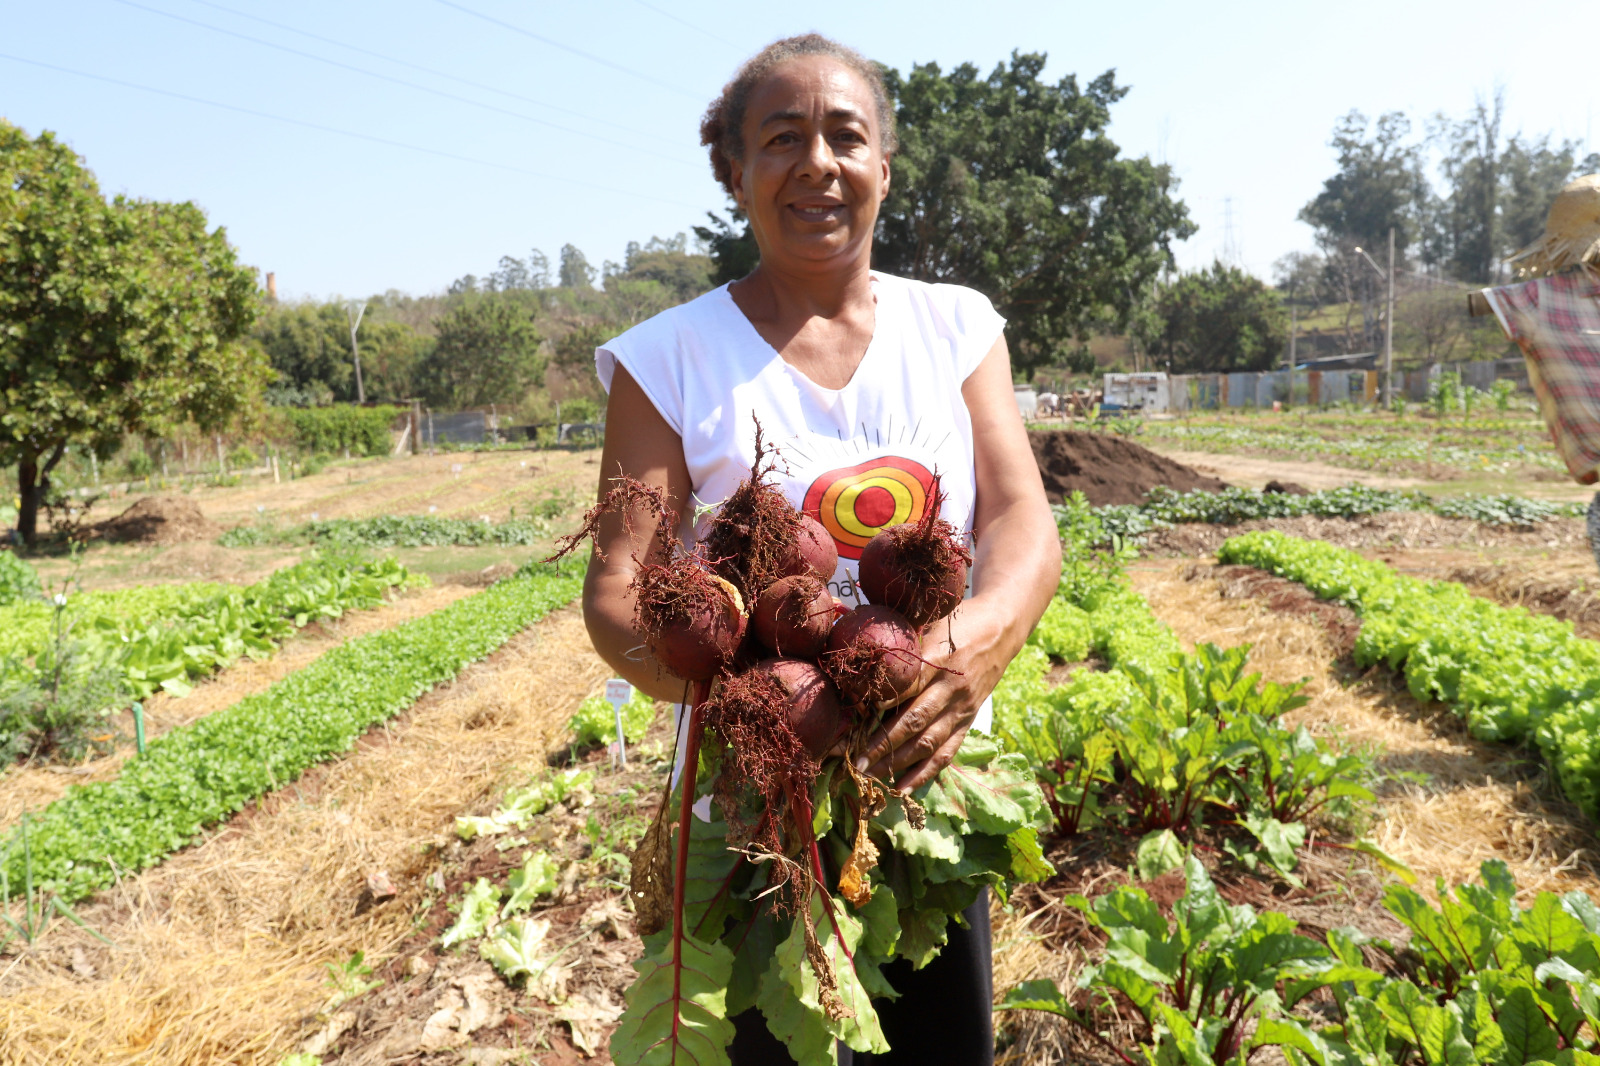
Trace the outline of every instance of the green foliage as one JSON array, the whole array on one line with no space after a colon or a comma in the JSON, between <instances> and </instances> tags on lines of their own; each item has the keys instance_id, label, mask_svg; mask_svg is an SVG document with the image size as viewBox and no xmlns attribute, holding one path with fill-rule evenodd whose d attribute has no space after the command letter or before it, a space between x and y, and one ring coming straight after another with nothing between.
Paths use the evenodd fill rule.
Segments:
<instances>
[{"instance_id":1,"label":"green foliage","mask_svg":"<svg viewBox=\"0 0 1600 1066\"><path fill-rule=\"evenodd\" d=\"M144 699L159 689L179 698L190 691L190 682L232 664L241 657L266 658L274 652L276 641L315 619L340 617L345 610L371 607L382 603L389 589L415 581L411 573L392 559L363 563L335 556L319 556L277 571L261 582L243 589L200 585L152 595L133 590L102 594L82 617L74 604L77 597L60 596L57 603L71 616L75 653L85 669L111 668L133 699ZM60 628L55 616L45 620L44 633L30 627L26 634L47 643L11 644L9 655L36 656L35 669L41 673L55 669L52 657L61 653L47 641L52 627ZM0 660L0 693L28 675L19 662ZM152 603L167 605L162 613L151 613Z\"/></svg>"},{"instance_id":2,"label":"green foliage","mask_svg":"<svg viewBox=\"0 0 1600 1066\"><path fill-rule=\"evenodd\" d=\"M1107 134L1112 106L1128 93L1109 71L1082 86L1071 74L1052 84L1042 79L1046 56L1017 52L985 78L969 63L944 72L936 64L916 65L907 76L888 69L886 79L895 104L900 146L894 157L894 182L881 211L874 263L881 269L923 280L967 284L987 294L1011 323L1007 331L1014 367L1024 370L1065 361L1094 324L1110 318L1124 325L1138 298L1170 262L1170 244L1195 232L1184 205L1172 195L1176 183L1169 169L1146 158L1126 159Z\"/></svg>"},{"instance_id":3,"label":"green foliage","mask_svg":"<svg viewBox=\"0 0 1600 1066\"><path fill-rule=\"evenodd\" d=\"M543 336L531 309L521 301L505 295L490 294L464 297L435 322L438 338L424 371L427 396L436 406L468 407L517 403L542 380L546 360L541 350Z\"/></svg>"},{"instance_id":4,"label":"green foliage","mask_svg":"<svg viewBox=\"0 0 1600 1066\"><path fill-rule=\"evenodd\" d=\"M37 669L11 666L0 690L0 766L26 756L72 762L92 751L105 751L113 736L107 719L125 703L126 691L121 673L112 662L86 651L82 642L59 639Z\"/></svg>"},{"instance_id":5,"label":"green foliage","mask_svg":"<svg viewBox=\"0 0 1600 1066\"><path fill-rule=\"evenodd\" d=\"M604 695L595 695L584 700L574 715L569 719L568 726L574 737L573 743L580 746L613 744L616 739L616 714L612 704ZM624 736L629 743L636 743L644 738L655 718L655 702L641 690L633 689L629 701L621 707Z\"/></svg>"},{"instance_id":6,"label":"green foliage","mask_svg":"<svg viewBox=\"0 0 1600 1066\"><path fill-rule=\"evenodd\" d=\"M1235 525L1254 520L1308 516L1351 519L1371 514L1401 511L1423 511L1495 525L1523 527L1558 518L1581 517L1583 505L1540 500L1507 494L1432 497L1418 491L1377 489L1356 484L1304 494L1270 493L1243 487L1231 487L1217 492L1197 490L1179 494L1163 486L1154 487L1143 504L1098 507L1091 513L1102 529L1102 544L1115 535L1130 540L1161 526L1185 523ZM1053 507L1062 530L1084 526L1082 508L1070 503Z\"/></svg>"},{"instance_id":7,"label":"green foliage","mask_svg":"<svg viewBox=\"0 0 1600 1066\"><path fill-rule=\"evenodd\" d=\"M518 576L415 621L347 642L262 692L153 740L144 755L129 761L117 778L74 787L39 815L32 844L36 882L68 901L79 899L127 874L150 866L259 796L295 780L306 768L347 751L368 728L404 710L429 688L456 675L464 666L489 654L522 628L577 596L583 579L569 569ZM17 884L17 860L7 857L5 870Z\"/></svg>"},{"instance_id":8,"label":"green foliage","mask_svg":"<svg viewBox=\"0 0 1600 1066\"><path fill-rule=\"evenodd\" d=\"M1151 436L1178 441L1191 448L1229 452L1246 451L1279 454L1301 459L1315 458L1365 470L1388 470L1398 463L1431 463L1478 471L1493 469L1508 471L1531 465L1565 469L1561 460L1542 434L1518 446L1497 433L1492 436L1409 431L1392 421L1376 424L1360 421L1340 426L1322 419L1320 426L1301 429L1286 424L1253 426L1207 423L1190 420L1182 422L1146 421L1145 432ZM1476 427L1491 429L1499 427L1487 426L1480 420ZM1403 403L1399 390L1395 396Z\"/></svg>"},{"instance_id":9,"label":"green foliage","mask_svg":"<svg viewBox=\"0 0 1600 1066\"><path fill-rule=\"evenodd\" d=\"M348 312L340 302L270 303L251 330L251 339L269 358L276 379L267 391L268 402L295 407L317 407L333 402L353 403L357 398ZM366 396L399 399L415 396L421 367L432 348L433 340L400 322L383 318L384 302L373 300L361 322L357 336Z\"/></svg>"},{"instance_id":10,"label":"green foliage","mask_svg":"<svg viewBox=\"0 0 1600 1066\"><path fill-rule=\"evenodd\" d=\"M574 768L559 772L538 775L526 786L509 790L496 810L488 816L457 816L456 831L463 841L469 841L478 837L498 834L525 827L535 817L551 807L587 790L594 782L593 771Z\"/></svg>"},{"instance_id":11,"label":"green foliage","mask_svg":"<svg viewBox=\"0 0 1600 1066\"><path fill-rule=\"evenodd\" d=\"M302 451L316 454L346 451L355 456L388 455L391 447L390 429L402 409L391 406L360 407L349 403L323 407L299 408L282 408L277 412L288 424L292 431L295 443Z\"/></svg>"},{"instance_id":12,"label":"green foliage","mask_svg":"<svg viewBox=\"0 0 1600 1066\"><path fill-rule=\"evenodd\" d=\"M1210 268L1181 274L1172 284L1159 287L1141 338L1151 353L1164 361L1171 371L1179 373L1203 373L1268 370L1278 363L1288 336L1288 314L1280 298L1259 279L1234 266L1215 261Z\"/></svg>"},{"instance_id":13,"label":"green foliage","mask_svg":"<svg viewBox=\"0 0 1600 1066\"><path fill-rule=\"evenodd\" d=\"M1396 574L1389 566L1324 543L1300 540L1274 532L1257 532L1230 539L1218 553L1223 561L1256 566L1307 585L1316 595L1348 604L1363 617L1354 655L1360 667L1381 663L1404 672L1409 690L1420 700L1438 699L1463 716L1474 735L1486 740L1534 740L1554 767L1563 792L1592 818L1600 816L1600 645L1577 636L1570 622L1496 605L1451 582L1426 582Z\"/></svg>"},{"instance_id":14,"label":"green foliage","mask_svg":"<svg viewBox=\"0 0 1600 1066\"><path fill-rule=\"evenodd\" d=\"M204 214L193 203L171 204L117 197L108 204L79 157L47 131L32 141L16 126L0 120L0 382L0 467L18 466L20 495L18 533L29 542L37 535L37 510L49 477L71 444L105 450L126 432L161 432L191 418L206 428L222 424L260 387L265 374L264 360L237 345L257 313L255 271L240 265L221 228L208 231Z\"/></svg>"},{"instance_id":15,"label":"green foliage","mask_svg":"<svg viewBox=\"0 0 1600 1066\"><path fill-rule=\"evenodd\" d=\"M1290 730L1281 723L1281 715L1305 703L1295 687L1272 684L1245 672L1248 646L1223 651L1207 644L1188 655L1124 577L1095 584L1080 607L1069 602L1069 559L1058 596L993 693L996 730L1005 747L1024 756L1041 784L1058 833L1069 836L1107 821L1144 836L1152 849L1188 840L1204 822L1230 826L1241 835L1226 846L1239 861L1252 868L1263 860L1290 879L1309 817L1350 817L1356 804L1373 798L1361 782L1370 772L1368 757L1335 752L1302 727ZM1087 628L1087 651L1109 663L1110 671L1078 670L1066 684L1051 689L1044 681L1050 658L1078 658L1084 649L1079 627ZM1070 626L1070 642L1056 635Z\"/></svg>"},{"instance_id":16,"label":"green foliage","mask_svg":"<svg viewBox=\"0 0 1600 1066\"><path fill-rule=\"evenodd\" d=\"M39 578L33 567L14 552L0 549L0 609L21 601L38 599L42 594Z\"/></svg>"},{"instance_id":17,"label":"green foliage","mask_svg":"<svg viewBox=\"0 0 1600 1066\"><path fill-rule=\"evenodd\" d=\"M1112 995L1140 1012L1150 1032L1139 1051L1155 1066L1243 1065L1257 1047L1277 1047L1293 1066L1536 1066L1541 1063L1575 1066L1600 1062L1600 912L1584 893L1539 893L1526 910L1516 903L1516 886L1499 860L1484 863L1479 884L1437 888L1438 906L1404 885L1389 887L1383 905L1408 931L1409 942L1395 943L1336 928L1321 943L1296 932L1292 918L1224 903L1198 861L1185 859L1186 894L1173 904L1170 923L1142 889L1124 886L1094 901L1072 900L1108 938L1100 960L1081 971L1075 996L1046 981L1029 981L1008 991L999 1008L1050 1011L1098 1039L1097 1010L1114 1009ZM1313 1011L1295 1009L1321 988L1323 1001ZM1368 954L1388 957L1383 973L1367 965Z\"/></svg>"},{"instance_id":18,"label":"green foliage","mask_svg":"<svg viewBox=\"0 0 1600 1066\"><path fill-rule=\"evenodd\" d=\"M224 532L217 542L226 547L241 547L268 544L315 544L338 549L443 546L526 546L545 541L551 534L550 524L544 518L514 518L495 523L474 519L446 518L428 515L387 515L366 519L324 519L281 530L268 526L241 526Z\"/></svg>"}]
</instances>

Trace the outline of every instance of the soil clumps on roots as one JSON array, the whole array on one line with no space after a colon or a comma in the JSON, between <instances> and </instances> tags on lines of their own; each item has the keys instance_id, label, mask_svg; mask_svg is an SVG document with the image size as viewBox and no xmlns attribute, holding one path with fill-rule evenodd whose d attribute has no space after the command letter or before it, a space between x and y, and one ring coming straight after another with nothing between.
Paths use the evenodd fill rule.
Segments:
<instances>
[{"instance_id":1,"label":"soil clumps on roots","mask_svg":"<svg viewBox=\"0 0 1600 1066\"><path fill-rule=\"evenodd\" d=\"M741 483L720 506L703 541L704 552L719 574L737 588L748 603L754 603L772 582L792 572L801 532L801 517L778 488L764 481L776 465L767 458L772 450L764 445L759 422L756 428L755 457L748 479Z\"/></svg>"},{"instance_id":2,"label":"soil clumps on roots","mask_svg":"<svg viewBox=\"0 0 1600 1066\"><path fill-rule=\"evenodd\" d=\"M1149 490L1159 485L1181 493L1194 490L1219 491L1228 487L1224 481L1202 475L1191 468L1117 435L1066 430L1029 432L1029 437L1049 501L1059 504L1074 491L1082 491L1092 506L1137 504L1145 502Z\"/></svg>"},{"instance_id":3,"label":"soil clumps on roots","mask_svg":"<svg viewBox=\"0 0 1600 1066\"><path fill-rule=\"evenodd\" d=\"M187 498L158 496L141 499L118 515L99 524L95 529L96 534L108 541L163 545L213 539L221 533L220 527L205 517L198 504Z\"/></svg>"}]
</instances>

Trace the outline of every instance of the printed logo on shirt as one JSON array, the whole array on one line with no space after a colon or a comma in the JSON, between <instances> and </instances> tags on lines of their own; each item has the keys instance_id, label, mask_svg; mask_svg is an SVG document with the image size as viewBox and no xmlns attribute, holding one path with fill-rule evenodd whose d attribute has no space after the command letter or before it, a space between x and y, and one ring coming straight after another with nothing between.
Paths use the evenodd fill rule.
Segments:
<instances>
[{"instance_id":1,"label":"printed logo on shirt","mask_svg":"<svg viewBox=\"0 0 1600 1066\"><path fill-rule=\"evenodd\" d=\"M923 464L901 456L885 455L864 460L856 465L832 469L814 478L806 492L800 509L817 517L834 539L841 559L859 560L864 546L884 527L921 520L933 489L933 474Z\"/></svg>"}]
</instances>

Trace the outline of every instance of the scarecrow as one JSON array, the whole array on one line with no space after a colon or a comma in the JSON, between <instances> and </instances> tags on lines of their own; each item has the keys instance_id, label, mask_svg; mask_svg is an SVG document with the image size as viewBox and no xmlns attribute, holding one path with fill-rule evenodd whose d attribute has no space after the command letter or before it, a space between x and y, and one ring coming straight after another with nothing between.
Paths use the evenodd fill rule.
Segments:
<instances>
[{"instance_id":1,"label":"scarecrow","mask_svg":"<svg viewBox=\"0 0 1600 1066\"><path fill-rule=\"evenodd\" d=\"M1582 485L1600 482L1600 174L1583 176L1565 185L1553 201L1542 237L1510 259L1522 282L1476 293L1524 355L1531 383L1554 442L1573 477ZM1591 547L1600 564L1600 497L1598 493L1589 508L1587 528Z\"/></svg>"}]
</instances>

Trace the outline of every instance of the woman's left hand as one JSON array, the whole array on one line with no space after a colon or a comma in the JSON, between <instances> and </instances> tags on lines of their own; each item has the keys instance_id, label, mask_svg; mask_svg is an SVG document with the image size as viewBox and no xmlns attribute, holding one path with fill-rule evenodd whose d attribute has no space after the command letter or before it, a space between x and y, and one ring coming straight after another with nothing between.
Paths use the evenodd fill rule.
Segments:
<instances>
[{"instance_id":1,"label":"woman's left hand","mask_svg":"<svg viewBox=\"0 0 1600 1066\"><path fill-rule=\"evenodd\" d=\"M857 766L881 781L900 774L895 786L908 792L932 780L951 761L987 697L999 681L1015 652L1008 641L1006 620L999 610L978 599L964 601L952 616L934 623L924 637L921 654L926 661L917 686L869 741L866 750L856 759Z\"/></svg>"}]
</instances>

